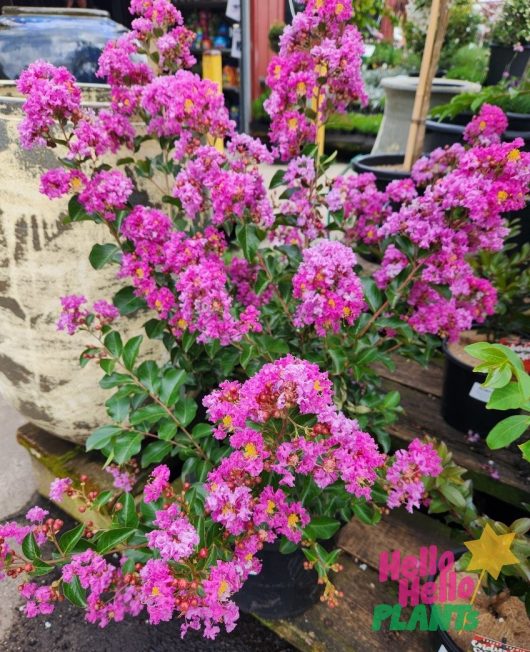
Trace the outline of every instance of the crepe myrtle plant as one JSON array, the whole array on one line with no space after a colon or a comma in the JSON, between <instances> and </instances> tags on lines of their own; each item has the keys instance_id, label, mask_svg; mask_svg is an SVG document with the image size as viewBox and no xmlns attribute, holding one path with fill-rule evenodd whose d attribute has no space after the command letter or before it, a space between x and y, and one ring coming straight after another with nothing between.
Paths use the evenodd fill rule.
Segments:
<instances>
[{"instance_id":1,"label":"crepe myrtle plant","mask_svg":"<svg viewBox=\"0 0 530 652\"><path fill-rule=\"evenodd\" d=\"M21 135L23 147L52 147L58 154L58 166L42 175L41 191L50 198L70 196L67 222L90 220L102 225L102 242L93 246L90 259L95 269L114 264L124 285L111 302L64 296L58 326L69 333L84 332L90 341L80 361L102 366L102 386L114 392L106 404L110 422L93 433L86 447L102 451L122 498L58 478L50 495L56 501L66 492L107 513L108 529L89 524L59 536L60 524L41 518L27 527L7 525L0 532L2 561L9 576L30 575L21 592L28 598L28 615L48 612L63 596L86 608L88 620L102 624L147 609L152 623L183 616L183 629L204 627L206 636L215 636L221 623L232 630L238 613L232 598L250 574L260 571L259 549L272 542L288 553L300 546L324 587L323 599L334 605L340 596L329 575L338 568L337 553L321 546L353 515L375 524L387 510L403 505L410 510L429 502L424 482L441 474L444 462L431 444L417 440L389 457L388 426L399 412L399 394L382 392L376 364L393 368L393 352L426 363L442 337L452 339L493 312L497 296L489 281L475 275L466 258L477 251L500 249L507 231L502 214L523 206L530 178L530 156L519 149L522 142L502 143L489 116L469 126L469 146L438 152L416 164L412 179L391 184L385 193L378 190L371 175L328 175L333 157L323 158L315 141L329 116L365 99L360 70L363 48L351 4L334 0L309 0L284 32L269 71L272 153L260 142L236 132L216 85L191 73L193 37L170 1L132 1L133 30L105 48L98 73L110 84L110 108L95 112L82 106L80 90L67 70L38 61L22 74L17 87L27 97ZM145 333L126 339L120 333L120 317L145 312ZM144 337L163 341L168 361L145 359L141 352ZM267 190L259 167L278 158L285 162ZM181 461L182 490L169 485L171 459ZM357 254L369 252L382 262L374 274ZM31 577L57 570L49 587L38 587ZM137 482L139 467L152 470L147 483ZM131 494L134 484L143 497L137 507ZM50 555L40 548L47 541L56 547ZM12 540L23 543L22 555L13 548ZM106 560L108 554L118 553L119 562Z\"/></svg>"}]
</instances>

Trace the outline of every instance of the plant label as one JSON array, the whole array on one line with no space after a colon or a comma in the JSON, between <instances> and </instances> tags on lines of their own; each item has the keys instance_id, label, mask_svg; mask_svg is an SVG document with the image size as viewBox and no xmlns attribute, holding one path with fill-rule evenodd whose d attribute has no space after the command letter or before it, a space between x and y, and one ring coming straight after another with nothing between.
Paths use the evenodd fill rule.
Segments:
<instances>
[{"instance_id":1,"label":"plant label","mask_svg":"<svg viewBox=\"0 0 530 652\"><path fill-rule=\"evenodd\" d=\"M483 387L479 382L475 382L472 387L469 393L469 396L475 399L484 403L488 402L493 390L491 388L487 388Z\"/></svg>"}]
</instances>

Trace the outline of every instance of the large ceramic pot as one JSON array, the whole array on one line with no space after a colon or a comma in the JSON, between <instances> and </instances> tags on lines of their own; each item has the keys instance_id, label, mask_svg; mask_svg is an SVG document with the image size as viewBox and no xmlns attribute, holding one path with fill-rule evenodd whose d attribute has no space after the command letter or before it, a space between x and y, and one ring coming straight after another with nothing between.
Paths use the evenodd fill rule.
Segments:
<instances>
[{"instance_id":1,"label":"large ceramic pot","mask_svg":"<svg viewBox=\"0 0 530 652\"><path fill-rule=\"evenodd\" d=\"M521 79L524 74L530 58L530 44L525 44L520 51L516 51L512 46L492 45L487 76L485 83L486 86L496 85L506 76Z\"/></svg>"},{"instance_id":2,"label":"large ceramic pot","mask_svg":"<svg viewBox=\"0 0 530 652\"><path fill-rule=\"evenodd\" d=\"M110 299L122 283L117 281L115 268L110 267L97 271L92 269L88 257L93 243L109 241L105 228L87 221L65 226L61 216L66 213L67 203L61 200L51 201L39 193L39 177L47 169L58 166L55 154L48 150L23 151L18 144L18 125L22 117L22 100L17 97L12 84L4 82L0 89L0 210L0 393L31 422L56 435L77 442L82 442L94 428L106 422L104 403L110 396L97 385L102 374L97 365L90 364L82 370L79 365L79 355L88 342L85 334L70 336L57 332L55 324L60 310L59 297L70 294L83 294L90 300L101 298ZM145 318L140 316L132 320L123 319L122 329L136 334ZM102 86L85 88L85 99L98 98L107 88ZM161 351L150 350L147 354L161 356ZM102 107L101 103L92 103L93 108Z\"/></svg>"},{"instance_id":3,"label":"large ceramic pot","mask_svg":"<svg viewBox=\"0 0 530 652\"><path fill-rule=\"evenodd\" d=\"M371 154L394 154L405 151L412 116L415 97L419 81L419 77L400 75L393 77L388 77L382 80L381 85L384 89L385 95L385 103L384 116ZM471 82L441 78L434 78L430 100L430 108L447 103L456 95L463 93L471 93L480 91L481 86Z\"/></svg>"}]
</instances>

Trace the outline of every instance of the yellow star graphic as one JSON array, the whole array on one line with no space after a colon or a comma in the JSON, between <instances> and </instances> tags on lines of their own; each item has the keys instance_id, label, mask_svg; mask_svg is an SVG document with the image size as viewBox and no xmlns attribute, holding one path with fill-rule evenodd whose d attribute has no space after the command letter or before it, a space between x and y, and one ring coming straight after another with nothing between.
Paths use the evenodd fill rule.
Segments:
<instances>
[{"instance_id":1,"label":"yellow star graphic","mask_svg":"<svg viewBox=\"0 0 530 652\"><path fill-rule=\"evenodd\" d=\"M493 579L497 579L503 566L513 564L518 564L522 562L511 552L510 548L516 535L515 533L500 535L496 534L489 524L486 525L479 540L464 542L464 544L472 554L471 559L467 567L467 571L477 570L486 571Z\"/></svg>"}]
</instances>

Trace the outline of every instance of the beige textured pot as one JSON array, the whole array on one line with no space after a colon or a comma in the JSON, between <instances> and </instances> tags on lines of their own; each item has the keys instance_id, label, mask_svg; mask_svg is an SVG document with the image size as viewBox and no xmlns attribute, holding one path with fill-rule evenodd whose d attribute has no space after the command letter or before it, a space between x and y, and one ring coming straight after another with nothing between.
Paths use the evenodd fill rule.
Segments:
<instances>
[{"instance_id":1,"label":"beige textured pot","mask_svg":"<svg viewBox=\"0 0 530 652\"><path fill-rule=\"evenodd\" d=\"M70 294L83 294L91 301L101 298L110 299L121 284L115 279L116 268L92 269L88 257L93 243L110 241L104 228L87 221L68 226L62 223L61 215L66 213L67 201L52 201L39 193L39 177L46 169L59 166L53 152L45 150L24 151L19 147L17 127L22 117L21 103L11 84L0 82L0 231L0 393L31 422L58 436L79 443L83 442L94 428L107 422L104 404L111 394L98 386L102 373L98 365L91 363L81 370L78 356L91 339L85 334L68 335L57 331L55 326L60 310L59 297ZM146 316L130 320L122 319L122 329L127 337L139 333ZM85 89L85 99L100 99L105 92L104 86ZM152 349L143 353L162 358L162 349Z\"/></svg>"}]
</instances>

